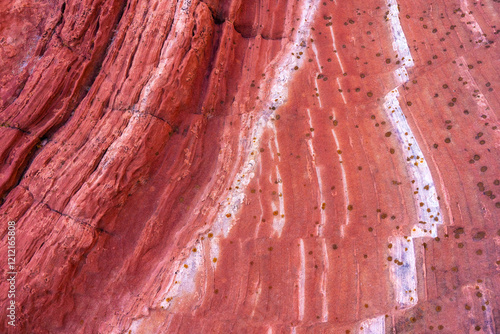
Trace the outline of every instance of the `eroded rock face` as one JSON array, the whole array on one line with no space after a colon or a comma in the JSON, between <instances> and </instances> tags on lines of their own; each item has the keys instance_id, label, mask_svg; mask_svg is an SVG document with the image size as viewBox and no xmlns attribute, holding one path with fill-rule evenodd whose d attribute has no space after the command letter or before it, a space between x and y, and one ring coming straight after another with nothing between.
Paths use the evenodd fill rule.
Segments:
<instances>
[{"instance_id":1,"label":"eroded rock face","mask_svg":"<svg viewBox=\"0 0 500 334\"><path fill-rule=\"evenodd\" d=\"M412 1L243 1L84 1L1 2L0 9L0 84L0 176L3 276L7 276L8 221L16 221L16 328L2 320L0 332L45 333L420 333L435 331L451 333L500 331L500 213L498 149L498 37L499 7L498 2L442 1L435 3ZM0 286L1 305L7 305L9 285L4 278ZM2 319L9 313L3 306Z\"/></svg>"}]
</instances>

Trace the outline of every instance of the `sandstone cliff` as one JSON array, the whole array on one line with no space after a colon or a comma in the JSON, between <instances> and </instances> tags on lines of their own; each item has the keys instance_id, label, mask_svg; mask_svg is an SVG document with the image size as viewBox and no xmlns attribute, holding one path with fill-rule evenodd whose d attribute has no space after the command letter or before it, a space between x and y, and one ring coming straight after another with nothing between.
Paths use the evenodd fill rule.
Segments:
<instances>
[{"instance_id":1,"label":"sandstone cliff","mask_svg":"<svg viewBox=\"0 0 500 334\"><path fill-rule=\"evenodd\" d=\"M500 5L494 1L403 1L279 0L273 1L219 0L147 1L141 0L25 1L0 1L0 196L2 277L7 275L7 221L16 221L16 327L8 326L3 306L0 332L15 333L432 333L500 332L500 273L499 71L498 28ZM1 278L0 302L7 306L9 284Z\"/></svg>"}]
</instances>

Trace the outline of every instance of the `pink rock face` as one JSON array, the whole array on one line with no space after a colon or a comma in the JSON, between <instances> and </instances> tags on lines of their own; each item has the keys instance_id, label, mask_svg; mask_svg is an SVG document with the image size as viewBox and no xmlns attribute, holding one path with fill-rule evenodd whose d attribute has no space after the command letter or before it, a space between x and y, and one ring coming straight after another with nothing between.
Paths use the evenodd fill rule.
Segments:
<instances>
[{"instance_id":1,"label":"pink rock face","mask_svg":"<svg viewBox=\"0 0 500 334\"><path fill-rule=\"evenodd\" d=\"M499 72L498 27L500 7L496 1L366 1L314 0L246 1L242 0L126 1L55 1L0 1L0 157L1 277L1 333L431 333L498 333L500 329L500 273ZM15 301L14 315L7 309Z\"/></svg>"}]
</instances>

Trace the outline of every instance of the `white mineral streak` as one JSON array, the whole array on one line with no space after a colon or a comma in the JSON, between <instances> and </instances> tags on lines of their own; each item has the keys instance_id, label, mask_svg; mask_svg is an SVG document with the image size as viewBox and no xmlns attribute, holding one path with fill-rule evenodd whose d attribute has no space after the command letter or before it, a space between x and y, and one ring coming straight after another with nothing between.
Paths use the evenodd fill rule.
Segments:
<instances>
[{"instance_id":1,"label":"white mineral streak","mask_svg":"<svg viewBox=\"0 0 500 334\"><path fill-rule=\"evenodd\" d=\"M258 155L262 134L267 126L273 128L271 117L274 116L274 110L283 105L288 98L288 85L294 73L294 66L300 66L303 62L303 58L299 59L288 56L293 52L297 53L306 51L310 24L313 22L313 18L317 5L317 1L308 0L303 3L300 21L301 23L293 42L287 45L278 61L269 66L275 67L276 77L273 82L268 99L268 103L264 104L263 112L256 123L253 126L249 137L254 138L248 147L243 148L241 151L247 153L247 157L243 165L243 169L237 174L236 179L231 186L231 190L227 195L227 200L220 203L220 208L218 216L213 225L213 230L215 234L222 233L225 238L235 221L234 216L240 207L245 195L246 187L254 175L253 173ZM231 218L226 217L227 213L231 213Z\"/></svg>"},{"instance_id":2,"label":"white mineral streak","mask_svg":"<svg viewBox=\"0 0 500 334\"><path fill-rule=\"evenodd\" d=\"M321 168L317 166L315 168L317 178L319 193L320 205L321 209L320 212L320 224L317 225L317 235L321 237L322 235L323 237L323 229L325 226L327 221L326 218L326 214L324 209L323 208L323 203L325 203L325 201L323 193L323 184L321 176Z\"/></svg>"},{"instance_id":3,"label":"white mineral streak","mask_svg":"<svg viewBox=\"0 0 500 334\"><path fill-rule=\"evenodd\" d=\"M384 107L392 126L393 131L401 146L402 157L406 162L407 169L415 199L415 205L418 217L412 229L411 236L394 236L389 238L389 242L392 244L391 255L394 260L390 268L391 280L393 284L395 298L399 309L414 307L418 301L417 286L417 277L413 239L421 237L437 237L437 231L436 225L441 224L440 209L435 186L430 170L417 141L413 134L399 103L399 92L397 86L385 96ZM415 65L399 19L399 8L396 0L387 0L389 11L388 17L393 39L393 48L402 64L394 73L398 86L410 80L406 69Z\"/></svg>"},{"instance_id":4,"label":"white mineral streak","mask_svg":"<svg viewBox=\"0 0 500 334\"><path fill-rule=\"evenodd\" d=\"M322 104L321 97L319 93L319 91L318 80L316 76L315 81L315 86L317 94L317 96L319 104L319 108L322 108Z\"/></svg>"},{"instance_id":5,"label":"white mineral streak","mask_svg":"<svg viewBox=\"0 0 500 334\"><path fill-rule=\"evenodd\" d=\"M310 136L307 140L308 147L312 160L311 164L315 170L318 187L319 198L320 202L320 206L325 202L323 194L323 185L321 175L321 168L316 165L316 155L313 144L314 132L313 130ZM323 209L320 211L321 221L317 226L317 235L322 237L322 231L326 223L326 217L325 212ZM314 129L311 116L310 109L307 109L308 119L310 129Z\"/></svg>"},{"instance_id":6,"label":"white mineral streak","mask_svg":"<svg viewBox=\"0 0 500 334\"><path fill-rule=\"evenodd\" d=\"M415 261L414 245L412 237L393 236L388 239L392 246L389 250L393 260L390 269L391 278L394 285L395 298L398 305L398 309L404 309L414 306L418 302L417 285L417 277Z\"/></svg>"},{"instance_id":7,"label":"white mineral streak","mask_svg":"<svg viewBox=\"0 0 500 334\"><path fill-rule=\"evenodd\" d=\"M276 166L276 180L278 187L278 192L279 208L274 209L274 202L273 205L273 211L278 211L278 215L273 217L273 227L272 225L274 232L279 236L277 237L281 237L282 230L285 224L285 211L284 202L283 189L283 185L280 173L279 172L278 166Z\"/></svg>"},{"instance_id":8,"label":"white mineral streak","mask_svg":"<svg viewBox=\"0 0 500 334\"><path fill-rule=\"evenodd\" d=\"M267 97L260 100L268 102L262 105L263 111L257 116L256 121L248 120L244 121L240 133L245 134L240 140L238 152L246 155L242 167L235 176L233 181L218 208L218 212L210 229L213 234L210 258L217 257L219 251L217 239L226 237L236 221L235 216L243 203L247 186L254 176L254 172L257 162L262 135L267 128L273 128L272 121L275 111L288 100L288 86L295 72L294 67L302 65L304 60L288 56L293 52L305 52L309 39L309 32L318 4L318 0L307 0L302 2L300 24L293 40L286 45L277 60L268 66L268 70L274 69L275 76ZM163 301L167 298L177 298L185 294L195 292L195 278L203 267L203 257L201 251L195 253L191 252L183 262L179 261L179 265L177 277L178 284L170 283L163 294ZM285 222L284 218L280 218L275 226L275 231L280 235ZM162 52L159 68L164 67L168 59ZM302 304L302 316L304 304L304 293L302 284L302 295L298 297ZM147 101L148 89L143 95L141 105ZM284 201L280 198L280 212L284 212ZM177 25L182 26L186 23L179 19ZM278 189L282 193L282 184L278 183ZM188 264L188 268L184 268L184 264Z\"/></svg>"},{"instance_id":9,"label":"white mineral streak","mask_svg":"<svg viewBox=\"0 0 500 334\"><path fill-rule=\"evenodd\" d=\"M340 91L342 99L343 99L344 104L346 104L347 103L343 92L342 89L339 78L337 77L336 79L339 91Z\"/></svg>"},{"instance_id":10,"label":"white mineral streak","mask_svg":"<svg viewBox=\"0 0 500 334\"><path fill-rule=\"evenodd\" d=\"M414 64L407 41L400 22L399 17L399 13L398 4L396 0L388 0L387 2L389 10L388 18L390 26L393 39L393 48L396 52L398 57L401 61L403 67L412 67Z\"/></svg>"},{"instance_id":11,"label":"white mineral streak","mask_svg":"<svg viewBox=\"0 0 500 334\"><path fill-rule=\"evenodd\" d=\"M280 150L277 137L277 135L275 132L274 142L275 140L275 145L277 152L278 162L281 162L281 157Z\"/></svg>"},{"instance_id":12,"label":"white mineral streak","mask_svg":"<svg viewBox=\"0 0 500 334\"><path fill-rule=\"evenodd\" d=\"M320 73L322 72L322 68L319 60L318 51L315 43L312 43L312 49L315 56L317 66Z\"/></svg>"},{"instance_id":13,"label":"white mineral streak","mask_svg":"<svg viewBox=\"0 0 500 334\"><path fill-rule=\"evenodd\" d=\"M396 83L397 81L399 85L406 83L409 79L408 78L408 74L406 70L406 67L401 67L397 69L396 69L394 73L395 75Z\"/></svg>"},{"instance_id":14,"label":"white mineral streak","mask_svg":"<svg viewBox=\"0 0 500 334\"><path fill-rule=\"evenodd\" d=\"M334 34L332 26L329 27L331 33L333 49L333 51L335 54L337 59L342 73L345 73L345 71L342 63L338 51L337 53L337 48L336 46Z\"/></svg>"},{"instance_id":15,"label":"white mineral streak","mask_svg":"<svg viewBox=\"0 0 500 334\"><path fill-rule=\"evenodd\" d=\"M260 277L259 275L259 279L256 285L255 293L253 295L253 299L254 299L253 303L253 307L251 315L252 319L255 315L255 314L261 294L262 290L262 280L261 282Z\"/></svg>"},{"instance_id":16,"label":"white mineral streak","mask_svg":"<svg viewBox=\"0 0 500 334\"><path fill-rule=\"evenodd\" d=\"M274 146L275 148L278 161L279 162L281 161L279 144L278 141L278 137L276 127L274 123L272 122L268 122L268 124L273 132L274 136L273 135ZM271 156L273 160L275 159L273 149L271 148L272 144L270 139L269 144L269 146L271 154Z\"/></svg>"},{"instance_id":17,"label":"white mineral streak","mask_svg":"<svg viewBox=\"0 0 500 334\"><path fill-rule=\"evenodd\" d=\"M175 58L175 54L180 51L176 45L181 37L179 36L187 36L192 33L186 27L188 23L192 18L189 13L189 5L191 4L191 0L186 0L182 3L181 10L176 12L173 24L173 31L167 35L168 37L163 46L160 55L160 59L156 68L148 82L142 90L138 106L139 110L144 111L146 107L150 93L155 87L159 79L165 75L164 71L169 69L168 64L171 60ZM188 36L183 38L189 38Z\"/></svg>"},{"instance_id":18,"label":"white mineral streak","mask_svg":"<svg viewBox=\"0 0 500 334\"><path fill-rule=\"evenodd\" d=\"M440 215L440 209L435 186L430 170L422 152L415 138L401 109L398 98L399 93L397 88L387 94L385 98L384 108L388 116L397 138L400 143L402 152L404 152L403 158L406 162L407 170L416 200L416 206L418 214L418 220L412 230L412 237L424 237L422 236L436 237L437 233L436 224L441 224Z\"/></svg>"},{"instance_id":19,"label":"white mineral streak","mask_svg":"<svg viewBox=\"0 0 500 334\"><path fill-rule=\"evenodd\" d=\"M349 210L347 210L347 206L348 206L350 202L349 197L349 193L347 184L347 180L345 170L343 165L342 156L341 154L338 154L338 157L342 175L342 180L344 197L345 217L345 223L341 228L341 234L342 238L344 235L344 227L348 225L350 220L349 219ZM332 131L332 135L334 139L337 151L341 151L340 145L336 134L333 128ZM332 108L332 113L333 119L336 119L335 114L333 109Z\"/></svg>"},{"instance_id":20,"label":"white mineral streak","mask_svg":"<svg viewBox=\"0 0 500 334\"><path fill-rule=\"evenodd\" d=\"M307 108L308 120L309 127L310 129L314 129L312 122L312 120L310 110L311 109ZM314 135L314 131L313 130L310 134L310 137L313 138L315 134Z\"/></svg>"},{"instance_id":21,"label":"white mineral streak","mask_svg":"<svg viewBox=\"0 0 500 334\"><path fill-rule=\"evenodd\" d=\"M382 315L377 317L365 320L359 324L359 328L357 332L360 334L385 334L385 315Z\"/></svg>"},{"instance_id":22,"label":"white mineral streak","mask_svg":"<svg viewBox=\"0 0 500 334\"><path fill-rule=\"evenodd\" d=\"M169 283L168 295L161 300L160 307L167 308L176 301L174 297L194 291L196 287L196 283L195 279L198 269L203 267L204 263L204 255L205 251L201 243L197 242L193 248L196 248L196 253L189 249L189 254L182 264L176 275L173 277ZM218 240L212 240L210 247L211 259L217 258L218 250ZM215 265L213 261L210 262Z\"/></svg>"}]
</instances>

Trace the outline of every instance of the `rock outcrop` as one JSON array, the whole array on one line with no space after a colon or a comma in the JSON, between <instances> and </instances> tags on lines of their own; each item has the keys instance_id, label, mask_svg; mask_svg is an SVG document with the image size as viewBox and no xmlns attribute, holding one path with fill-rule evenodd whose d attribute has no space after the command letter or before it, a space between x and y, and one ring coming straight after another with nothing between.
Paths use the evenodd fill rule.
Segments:
<instances>
[{"instance_id":1,"label":"rock outcrop","mask_svg":"<svg viewBox=\"0 0 500 334\"><path fill-rule=\"evenodd\" d=\"M134 0L0 1L0 154L1 269L0 300L3 306L0 333L432 333L500 332L500 212L498 55L499 3L494 1L396 1L282 0L276 1L214 0L152 1ZM9 221L15 222L15 269L7 267ZM8 324L9 302L15 300L15 327ZM15 299L8 297L10 272L15 272Z\"/></svg>"}]
</instances>

